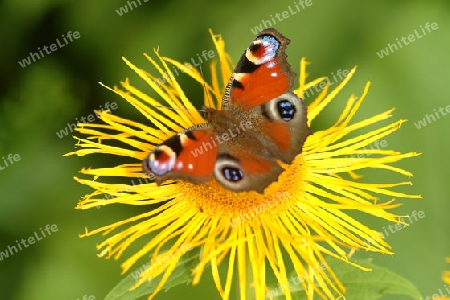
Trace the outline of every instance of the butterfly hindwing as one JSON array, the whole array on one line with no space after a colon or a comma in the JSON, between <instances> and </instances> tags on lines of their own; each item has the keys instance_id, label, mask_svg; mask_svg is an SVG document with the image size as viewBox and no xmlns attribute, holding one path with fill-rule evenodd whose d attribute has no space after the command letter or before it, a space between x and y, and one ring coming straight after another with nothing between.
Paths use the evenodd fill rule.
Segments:
<instances>
[{"instance_id":1,"label":"butterfly hindwing","mask_svg":"<svg viewBox=\"0 0 450 300\"><path fill-rule=\"evenodd\" d=\"M298 96L291 92L287 92L263 104L261 107L263 119L260 128L261 133L264 135L277 146L279 153L274 153L274 155L285 163L291 163L295 156L302 152L303 145L307 137L311 134L311 130L307 125L307 110L305 104Z\"/></svg>"},{"instance_id":2,"label":"butterfly hindwing","mask_svg":"<svg viewBox=\"0 0 450 300\"><path fill-rule=\"evenodd\" d=\"M196 126L175 135L165 141L153 150L144 161L144 170L148 173L154 174L156 183L160 184L164 181L170 179L184 179L195 183L199 183L207 181L213 173L217 152L217 144L213 139L213 132L211 128L197 128L201 126Z\"/></svg>"},{"instance_id":3,"label":"butterfly hindwing","mask_svg":"<svg viewBox=\"0 0 450 300\"><path fill-rule=\"evenodd\" d=\"M219 152L214 170L214 175L219 183L220 183L226 188L237 192L253 190L262 193L268 185L276 180L283 170L276 161L272 158L260 156L239 147L239 148L228 147L227 149L220 149Z\"/></svg>"}]
</instances>

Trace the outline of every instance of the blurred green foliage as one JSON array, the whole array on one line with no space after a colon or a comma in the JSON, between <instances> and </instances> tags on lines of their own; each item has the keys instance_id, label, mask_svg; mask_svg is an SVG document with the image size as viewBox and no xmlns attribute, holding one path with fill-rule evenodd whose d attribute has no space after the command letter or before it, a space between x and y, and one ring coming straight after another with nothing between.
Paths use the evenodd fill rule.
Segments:
<instances>
[{"instance_id":1,"label":"blurred green foliage","mask_svg":"<svg viewBox=\"0 0 450 300\"><path fill-rule=\"evenodd\" d=\"M97 259L95 245L103 240L101 236L79 239L78 234L83 232L85 226L92 229L142 212L145 208L110 206L89 211L73 210L80 197L91 190L72 180L81 167L115 165L114 158L99 156L62 158L63 154L73 150L75 142L69 135L59 139L55 133L108 102L118 102L118 108L115 113L128 118L141 118L126 102L98 85L98 80L112 86L129 77L145 91L149 90L121 60L123 55L140 67L155 72L141 53L151 53L159 45L160 53L181 61L189 61L204 50L213 50L208 28L223 35L229 55L236 61L254 35L252 29L275 14L287 10L295 1L201 1L141 1L140 6L121 16L115 11L128 4L125 0L102 1L74 1L52 0L20 1L5 0L0 5L0 37L2 42L0 94L0 157L19 153L21 160L0 171L0 252L23 238L27 238L47 224L57 224L59 231L0 262L0 298L9 300L36 299L77 299L90 294L101 300L120 279L120 261ZM450 145L448 132L450 117L444 116L418 130L414 123L437 110L450 104L448 85L450 65L450 3L446 1L313 1L313 5L275 24L276 29L292 40L287 52L293 69L298 71L298 62L304 55L312 63L308 70L312 78L328 76L340 69L349 69L358 64L356 76L339 96L339 100L323 113L312 129L319 129L335 121L347 97L353 94L361 95L365 82L372 81L371 91L358 114L358 120L396 106L394 119L409 119L398 132L387 138L389 148L404 152L415 151L424 153L421 157L407 160L398 164L414 173L413 185L398 190L424 195L420 200L400 200L404 205L395 211L403 216L423 209L426 217L387 237L396 255L384 256L361 253L413 282L425 296L437 293L444 285L440 278L441 272L450 268L443 259L450 254L449 190L450 158L446 156ZM156 299L219 299L211 277L208 273L197 287L180 286L160 295ZM80 32L80 38L23 68L17 63L45 45L49 46L71 30ZM376 53L402 37L413 33L428 22L437 22L438 29L381 59ZM187 94L200 107L203 88L181 75L180 80ZM397 176L372 173L367 175L367 180L385 182L408 180ZM368 224L381 231L387 222L359 215ZM203 67L207 78L209 69L206 63ZM382 299L401 299L387 296Z\"/></svg>"}]
</instances>

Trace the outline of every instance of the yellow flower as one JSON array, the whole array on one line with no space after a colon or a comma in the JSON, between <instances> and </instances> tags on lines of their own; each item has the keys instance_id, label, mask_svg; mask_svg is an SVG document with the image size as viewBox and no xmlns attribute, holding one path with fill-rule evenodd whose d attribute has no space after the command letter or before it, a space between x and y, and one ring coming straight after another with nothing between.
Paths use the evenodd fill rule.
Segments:
<instances>
[{"instance_id":1,"label":"yellow flower","mask_svg":"<svg viewBox=\"0 0 450 300\"><path fill-rule=\"evenodd\" d=\"M412 183L364 183L355 172L370 169L395 172L407 176L412 174L390 164L419 154L413 152L404 154L381 147L383 138L397 130L405 120L400 120L359 135L353 133L390 117L392 109L358 122L352 120L368 92L371 83L367 83L361 97L351 96L334 125L325 129L312 128L315 132L306 140L302 153L289 165L283 165L285 172L261 194L253 191L238 193L225 189L213 179L198 185L184 181L169 181L159 187L144 175L141 162L154 147L177 132L205 121L186 96L171 70L177 68L197 81L205 90L204 105L216 108L220 107L224 88L232 73L232 64L221 36L211 34L220 60L211 62L212 83L204 81L203 76L193 67L156 54L159 62L145 55L163 78L163 82L125 59L125 63L141 77L158 95L156 99L137 89L127 80L121 83L122 88L107 88L119 95L141 112L149 121L147 125L116 116L107 111L98 112L104 124L80 124L77 130L88 138L77 138L80 149L71 153L80 156L95 153L111 154L127 158L131 162L110 168L83 169L80 173L93 176L90 180L74 178L79 182L95 189L78 203L77 209L89 209L101 205L123 204L134 205L149 205L149 212L87 232L82 237L102 233L107 235L122 226L126 227L99 244L100 256L119 258L129 245L143 237L150 241L122 264L123 272L128 271L140 258L149 257L153 265L141 274L135 288L147 280L160 276L162 279L150 299L160 291L181 258L191 248L202 248L199 262L192 271L192 284L198 284L206 266L210 267L218 291L223 299L229 299L233 279L236 273L239 286L240 299L264 299L282 291L287 299L292 299L290 287L300 284L309 299L316 295L328 299L336 299L345 294L345 288L327 264L324 256L329 255L353 264L348 257L348 251L358 249L383 253L391 253L381 234L348 215L346 211L358 211L394 222L400 222L400 216L387 211L398 206L391 197L417 198L421 196L395 192L391 188ZM308 107L308 126L343 88L355 73L355 68L332 90L326 85ZM321 78L307 82L306 59L300 61L299 87L293 92L301 97L310 89L327 80ZM280 286L278 291L269 290L266 284L268 276L275 276ZM98 181L104 177L126 177L121 185ZM225 276L218 269L220 264L228 266ZM297 275L293 278L288 276L290 266ZM379 201L377 196L389 196L385 202ZM171 249L163 253L163 246ZM134 184L138 177L141 184Z\"/></svg>"},{"instance_id":2,"label":"yellow flower","mask_svg":"<svg viewBox=\"0 0 450 300\"><path fill-rule=\"evenodd\" d=\"M450 284L450 271L444 271L443 275L442 273L442 277L443 281L447 284ZM449 263L450 263L450 257L448 258L446 258L446 262Z\"/></svg>"},{"instance_id":3,"label":"yellow flower","mask_svg":"<svg viewBox=\"0 0 450 300\"><path fill-rule=\"evenodd\" d=\"M445 283L448 286L444 286L444 287L446 291L444 292L446 296L450 296L448 293L450 286L450 271L444 271L442 274L442 279ZM450 297L439 297L440 300L450 300ZM449 263L450 263L450 257L448 258L446 258L446 262ZM440 292L442 291L440 290L439 290Z\"/></svg>"}]
</instances>

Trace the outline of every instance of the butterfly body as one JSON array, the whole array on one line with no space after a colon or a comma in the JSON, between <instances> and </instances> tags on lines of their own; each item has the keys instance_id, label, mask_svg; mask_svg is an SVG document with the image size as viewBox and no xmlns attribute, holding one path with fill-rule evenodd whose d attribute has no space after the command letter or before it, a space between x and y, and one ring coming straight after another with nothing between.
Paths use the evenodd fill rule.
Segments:
<instances>
[{"instance_id":1,"label":"butterfly body","mask_svg":"<svg viewBox=\"0 0 450 300\"><path fill-rule=\"evenodd\" d=\"M237 192L254 190L260 193L281 174L283 170L278 161L289 163L302 151L302 147L307 137L311 133L306 121L306 108L302 100L291 91L295 76L286 60L285 48L289 41L274 29L267 29L258 34L248 47L238 63L226 88L220 110L204 107L206 123L197 125L175 135L156 147L144 161L144 170L155 175L155 181L159 184L169 179L179 179L197 183L208 181L213 176L226 188Z\"/></svg>"}]
</instances>

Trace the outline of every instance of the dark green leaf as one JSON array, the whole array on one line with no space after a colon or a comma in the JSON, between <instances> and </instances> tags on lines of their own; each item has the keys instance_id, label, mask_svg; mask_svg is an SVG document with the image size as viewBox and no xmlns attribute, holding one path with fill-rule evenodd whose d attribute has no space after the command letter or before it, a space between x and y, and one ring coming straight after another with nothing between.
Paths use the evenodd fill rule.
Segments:
<instances>
[{"instance_id":1,"label":"dark green leaf","mask_svg":"<svg viewBox=\"0 0 450 300\"><path fill-rule=\"evenodd\" d=\"M130 288L136 284L139 272L141 272L150 265L147 264L135 270L128 275L111 290L105 298L105 300L134 300L144 296L150 295L157 287L162 277L162 275L149 281L147 281L131 292ZM164 285L162 292L180 284L192 282L192 278L191 269L198 263L199 257L199 250L193 249L183 255L167 281Z\"/></svg>"},{"instance_id":2,"label":"dark green leaf","mask_svg":"<svg viewBox=\"0 0 450 300\"><path fill-rule=\"evenodd\" d=\"M333 258L327 258L327 262L346 289L345 300L373 300L378 299L385 294L392 294L408 296L416 300L421 299L421 294L413 284L406 279L383 267L378 266L372 263L370 259L360 259L352 261L362 266L373 269L368 272L359 269L337 259ZM297 275L294 272L289 275L291 293L294 300L307 300ZM280 293L281 289L279 285L275 285L269 288L274 299L284 299L284 295Z\"/></svg>"}]
</instances>

